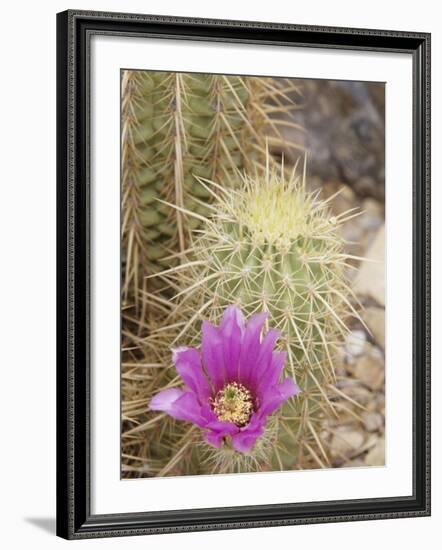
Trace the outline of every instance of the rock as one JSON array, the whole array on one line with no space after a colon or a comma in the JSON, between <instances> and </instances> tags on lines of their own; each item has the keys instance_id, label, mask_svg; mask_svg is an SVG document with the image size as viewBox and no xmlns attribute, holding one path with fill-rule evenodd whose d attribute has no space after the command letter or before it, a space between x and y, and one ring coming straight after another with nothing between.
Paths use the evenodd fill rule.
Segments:
<instances>
[{"instance_id":1,"label":"rock","mask_svg":"<svg viewBox=\"0 0 442 550\"><path fill-rule=\"evenodd\" d=\"M374 400L376 404L377 410L379 412L385 417L385 394L384 392L380 392L375 395L375 400Z\"/></svg>"},{"instance_id":2,"label":"rock","mask_svg":"<svg viewBox=\"0 0 442 550\"><path fill-rule=\"evenodd\" d=\"M345 467L357 467L366 466L365 461L359 458L355 458L357 459L352 460L345 464Z\"/></svg>"},{"instance_id":3,"label":"rock","mask_svg":"<svg viewBox=\"0 0 442 550\"><path fill-rule=\"evenodd\" d=\"M366 341L366 336L364 331L360 330L353 330L348 334L346 339L345 346L346 353L352 357L359 357L363 353Z\"/></svg>"},{"instance_id":4,"label":"rock","mask_svg":"<svg viewBox=\"0 0 442 550\"><path fill-rule=\"evenodd\" d=\"M382 428L384 424L384 420L381 414L374 412L365 413L362 417L364 425L368 432L373 432L377 431Z\"/></svg>"},{"instance_id":5,"label":"rock","mask_svg":"<svg viewBox=\"0 0 442 550\"><path fill-rule=\"evenodd\" d=\"M384 222L384 215L382 205L374 199L369 198L364 200L360 208L362 214L347 223L353 223L353 226L357 226L360 235L357 242L363 251L359 255L364 255L366 251L372 244L377 232Z\"/></svg>"},{"instance_id":6,"label":"rock","mask_svg":"<svg viewBox=\"0 0 442 550\"><path fill-rule=\"evenodd\" d=\"M384 382L384 367L382 358L378 358L372 355L370 356L365 355L360 358L356 364L354 372L355 377L372 390L379 390L382 386Z\"/></svg>"},{"instance_id":7,"label":"rock","mask_svg":"<svg viewBox=\"0 0 442 550\"><path fill-rule=\"evenodd\" d=\"M382 436L377 443L367 454L365 458L365 464L369 466L381 466L385 465L385 440Z\"/></svg>"},{"instance_id":8,"label":"rock","mask_svg":"<svg viewBox=\"0 0 442 550\"><path fill-rule=\"evenodd\" d=\"M377 196L382 197L382 194L378 194L377 191L379 185L373 177L369 176L362 176L354 182L354 188L359 195L366 196Z\"/></svg>"},{"instance_id":9,"label":"rock","mask_svg":"<svg viewBox=\"0 0 442 550\"><path fill-rule=\"evenodd\" d=\"M358 222L365 230L370 231L377 230L381 224L384 217L381 205L378 201L368 198L363 201L361 208L362 214L359 219L357 217Z\"/></svg>"},{"instance_id":10,"label":"rock","mask_svg":"<svg viewBox=\"0 0 442 550\"><path fill-rule=\"evenodd\" d=\"M385 226L383 225L378 231L374 240L365 257L368 261L362 263L354 283L354 289L356 293L371 297L380 305L385 305Z\"/></svg>"},{"instance_id":11,"label":"rock","mask_svg":"<svg viewBox=\"0 0 442 550\"><path fill-rule=\"evenodd\" d=\"M377 344L379 344L385 350L385 310L382 308L372 307L367 307L363 313L362 317L370 330Z\"/></svg>"},{"instance_id":12,"label":"rock","mask_svg":"<svg viewBox=\"0 0 442 550\"><path fill-rule=\"evenodd\" d=\"M333 214L335 215L339 215L355 207L356 198L355 194L349 186L343 184L338 187L339 194L336 196L331 205Z\"/></svg>"},{"instance_id":13,"label":"rock","mask_svg":"<svg viewBox=\"0 0 442 550\"><path fill-rule=\"evenodd\" d=\"M302 91L302 109L295 110L291 119L306 130L302 131L288 127L283 129L284 134L309 151L308 161L310 177L316 176L326 181L339 181L347 184L361 197L371 196L383 201L384 195L385 161L384 84L379 83L352 82L306 79L295 81ZM290 153L296 158L296 150Z\"/></svg>"},{"instance_id":14,"label":"rock","mask_svg":"<svg viewBox=\"0 0 442 550\"><path fill-rule=\"evenodd\" d=\"M352 454L356 451L362 446L364 442L364 438L363 434L359 431L351 429L349 430L346 428L338 428L331 441L331 449L334 455L337 456L343 455Z\"/></svg>"},{"instance_id":15,"label":"rock","mask_svg":"<svg viewBox=\"0 0 442 550\"><path fill-rule=\"evenodd\" d=\"M365 407L370 403L373 397L371 391L362 385L358 385L360 386L351 389L351 391L347 391L346 393L359 404Z\"/></svg>"}]
</instances>

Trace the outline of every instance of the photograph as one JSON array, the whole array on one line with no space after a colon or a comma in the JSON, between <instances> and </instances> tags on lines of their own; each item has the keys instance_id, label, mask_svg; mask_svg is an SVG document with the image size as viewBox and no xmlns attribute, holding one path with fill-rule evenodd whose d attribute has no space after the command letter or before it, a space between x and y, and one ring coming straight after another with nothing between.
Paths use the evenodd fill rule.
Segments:
<instances>
[{"instance_id":1,"label":"photograph","mask_svg":"<svg viewBox=\"0 0 442 550\"><path fill-rule=\"evenodd\" d=\"M385 278L385 82L160 71L125 68L120 70L121 216L121 404L121 479L277 472L293 470L384 467L385 463Z\"/></svg>"}]
</instances>

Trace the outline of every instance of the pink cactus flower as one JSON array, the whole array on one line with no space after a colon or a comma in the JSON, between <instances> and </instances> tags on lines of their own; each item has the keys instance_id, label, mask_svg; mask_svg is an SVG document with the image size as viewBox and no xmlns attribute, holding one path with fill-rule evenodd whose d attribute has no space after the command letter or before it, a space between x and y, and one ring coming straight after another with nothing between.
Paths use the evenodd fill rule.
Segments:
<instances>
[{"instance_id":1,"label":"pink cactus flower","mask_svg":"<svg viewBox=\"0 0 442 550\"><path fill-rule=\"evenodd\" d=\"M246 322L240 309L233 305L226 308L219 328L204 320L202 327L202 340L201 353L195 348L183 347L173 350L173 359L176 369L184 383L184 387L163 390L153 397L149 409L164 412L176 419L191 422L202 429L207 443L218 448L228 441L237 452L249 453L256 441L264 432L268 417L284 402L301 391L291 378L280 379L287 353L273 350L280 333L271 329L261 338L262 327L267 317L266 313L255 314Z\"/></svg>"}]
</instances>

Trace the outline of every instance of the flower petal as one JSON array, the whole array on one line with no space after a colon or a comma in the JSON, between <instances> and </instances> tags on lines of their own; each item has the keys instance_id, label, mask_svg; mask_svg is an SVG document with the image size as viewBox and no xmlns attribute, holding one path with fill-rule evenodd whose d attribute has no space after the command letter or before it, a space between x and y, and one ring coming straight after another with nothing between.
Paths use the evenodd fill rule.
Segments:
<instances>
[{"instance_id":1,"label":"flower petal","mask_svg":"<svg viewBox=\"0 0 442 550\"><path fill-rule=\"evenodd\" d=\"M248 387L253 376L253 369L256 367L260 351L260 337L263 325L269 313L263 312L265 313L254 314L249 320L246 327L243 338L240 358L239 375L239 381Z\"/></svg>"},{"instance_id":2,"label":"flower petal","mask_svg":"<svg viewBox=\"0 0 442 550\"><path fill-rule=\"evenodd\" d=\"M196 394L201 404L205 403L209 397L210 393L210 390L208 382L203 372L200 357L198 350L191 348L181 347L173 350L173 360L177 371L188 388Z\"/></svg>"},{"instance_id":3,"label":"flower petal","mask_svg":"<svg viewBox=\"0 0 442 550\"><path fill-rule=\"evenodd\" d=\"M286 361L287 357L287 352L281 351L283 352L273 352L272 354L270 367L265 370L259 378L256 385L256 392L259 396L263 393L269 388L277 384L284 365Z\"/></svg>"},{"instance_id":4,"label":"flower petal","mask_svg":"<svg viewBox=\"0 0 442 550\"><path fill-rule=\"evenodd\" d=\"M191 392L187 392L174 388L170 388L160 392L151 399L150 406L150 410L159 410L167 413L175 419L189 421L201 427L205 427L208 420L204 417L202 409L195 394Z\"/></svg>"},{"instance_id":5,"label":"flower petal","mask_svg":"<svg viewBox=\"0 0 442 550\"><path fill-rule=\"evenodd\" d=\"M285 378L281 384L275 385L267 389L261 398L261 402L258 410L260 416L267 416L273 412L285 401L292 396L296 395L301 392L301 390L298 385L294 382L292 378Z\"/></svg>"},{"instance_id":6,"label":"flower petal","mask_svg":"<svg viewBox=\"0 0 442 550\"><path fill-rule=\"evenodd\" d=\"M241 429L233 423L229 422L215 420L209 423L205 426L212 431L221 432L225 435L231 435L238 432Z\"/></svg>"},{"instance_id":7,"label":"flower petal","mask_svg":"<svg viewBox=\"0 0 442 550\"><path fill-rule=\"evenodd\" d=\"M239 328L243 331L245 327L245 319L239 307L233 305L229 305L226 309L223 315L221 324L221 328L223 328L225 324L229 323L233 321L237 324Z\"/></svg>"},{"instance_id":8,"label":"flower petal","mask_svg":"<svg viewBox=\"0 0 442 550\"><path fill-rule=\"evenodd\" d=\"M258 438L263 434L265 429L266 419L261 417L255 413L254 414L250 422L247 426L232 436L232 445L235 450L242 453L246 453L250 452Z\"/></svg>"},{"instance_id":9,"label":"flower petal","mask_svg":"<svg viewBox=\"0 0 442 550\"><path fill-rule=\"evenodd\" d=\"M239 308L233 305L226 309L220 326L220 330L222 334L224 357L225 375L226 377L225 382L231 382L238 379L238 370L244 326L244 318Z\"/></svg>"},{"instance_id":10,"label":"flower petal","mask_svg":"<svg viewBox=\"0 0 442 550\"><path fill-rule=\"evenodd\" d=\"M223 434L219 432L213 432L209 431L204 433L203 436L206 442L212 446L216 448L220 448L223 442L224 434Z\"/></svg>"},{"instance_id":11,"label":"flower petal","mask_svg":"<svg viewBox=\"0 0 442 550\"><path fill-rule=\"evenodd\" d=\"M231 423L214 420L205 426L210 430L204 434L204 437L207 442L215 447L219 448L225 436L231 436L239 431L239 428L235 424Z\"/></svg>"},{"instance_id":12,"label":"flower petal","mask_svg":"<svg viewBox=\"0 0 442 550\"><path fill-rule=\"evenodd\" d=\"M273 351L277 340L281 334L278 330L270 329L266 334L262 340L259 353L257 365L256 374L257 378L261 378L264 374L271 366L274 352Z\"/></svg>"},{"instance_id":13,"label":"flower petal","mask_svg":"<svg viewBox=\"0 0 442 550\"><path fill-rule=\"evenodd\" d=\"M183 390L176 388L172 388L161 391L152 398L149 405L150 410L158 411L162 411L168 413L172 406L175 401L184 393Z\"/></svg>"},{"instance_id":14,"label":"flower petal","mask_svg":"<svg viewBox=\"0 0 442 550\"><path fill-rule=\"evenodd\" d=\"M202 358L209 378L213 386L214 392L218 391L223 386L225 378L225 372L223 348L222 335L218 328L206 321L203 321L202 326Z\"/></svg>"}]
</instances>

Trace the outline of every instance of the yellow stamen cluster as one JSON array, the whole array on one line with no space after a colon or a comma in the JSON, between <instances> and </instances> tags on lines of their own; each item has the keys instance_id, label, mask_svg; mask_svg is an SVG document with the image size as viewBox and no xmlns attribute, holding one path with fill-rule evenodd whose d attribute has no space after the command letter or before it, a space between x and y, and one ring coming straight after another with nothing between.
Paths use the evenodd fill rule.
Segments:
<instances>
[{"instance_id":1,"label":"yellow stamen cluster","mask_svg":"<svg viewBox=\"0 0 442 550\"><path fill-rule=\"evenodd\" d=\"M216 395L211 401L212 407L219 420L236 424L238 426L243 426L247 424L253 411L253 400L250 391L241 384L234 382L226 385Z\"/></svg>"}]
</instances>

